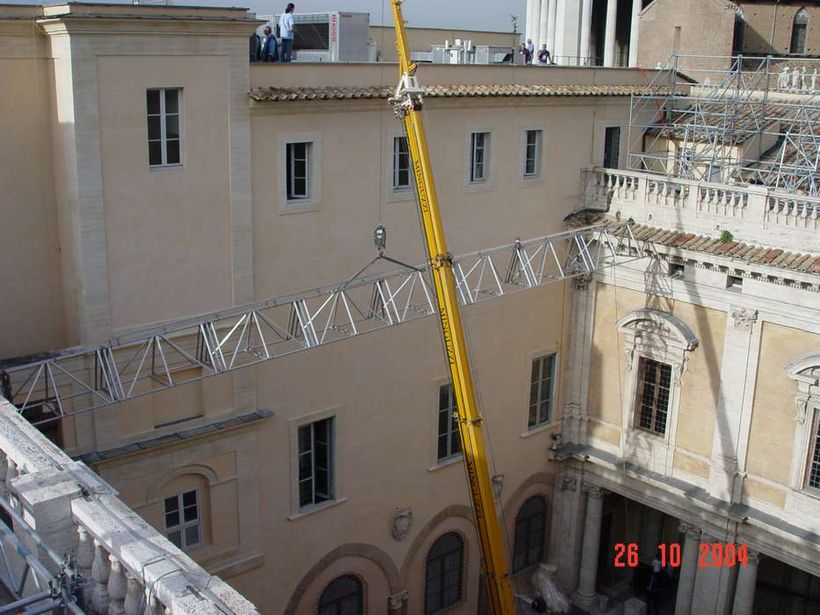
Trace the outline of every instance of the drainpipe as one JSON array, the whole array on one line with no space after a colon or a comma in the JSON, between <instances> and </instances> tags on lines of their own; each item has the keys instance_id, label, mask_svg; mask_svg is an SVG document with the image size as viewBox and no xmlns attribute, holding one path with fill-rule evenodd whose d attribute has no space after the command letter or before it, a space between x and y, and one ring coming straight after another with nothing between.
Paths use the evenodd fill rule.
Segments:
<instances>
[{"instance_id":1,"label":"drainpipe","mask_svg":"<svg viewBox=\"0 0 820 615\"><path fill-rule=\"evenodd\" d=\"M776 22L779 5L782 0L776 0L775 5L773 18L771 31L770 38L770 52L775 52L773 44L774 39Z\"/></svg>"}]
</instances>

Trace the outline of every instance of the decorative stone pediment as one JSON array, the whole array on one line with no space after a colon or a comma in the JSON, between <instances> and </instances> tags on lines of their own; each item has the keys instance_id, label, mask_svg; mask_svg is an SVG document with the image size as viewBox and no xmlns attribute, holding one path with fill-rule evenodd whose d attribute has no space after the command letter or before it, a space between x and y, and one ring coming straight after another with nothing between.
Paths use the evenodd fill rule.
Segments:
<instances>
[{"instance_id":1,"label":"decorative stone pediment","mask_svg":"<svg viewBox=\"0 0 820 615\"><path fill-rule=\"evenodd\" d=\"M631 312L617 321L618 330L623 333L630 333L637 338L643 333L655 334L673 340L685 350L690 351L698 347L699 341L693 332L681 319L667 313L647 308L642 308Z\"/></svg>"},{"instance_id":2,"label":"decorative stone pediment","mask_svg":"<svg viewBox=\"0 0 820 615\"><path fill-rule=\"evenodd\" d=\"M797 382L797 390L795 398L795 406L797 411L796 420L801 426L805 423L808 413L809 400L820 403L820 353L813 353L795 361L788 365L785 370L789 376Z\"/></svg>"}]
</instances>

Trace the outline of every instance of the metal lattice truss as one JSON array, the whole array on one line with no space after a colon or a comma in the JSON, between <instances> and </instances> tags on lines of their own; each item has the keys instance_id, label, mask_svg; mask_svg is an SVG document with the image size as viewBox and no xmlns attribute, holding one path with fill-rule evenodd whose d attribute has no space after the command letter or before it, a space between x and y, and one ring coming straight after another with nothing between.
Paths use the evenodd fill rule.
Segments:
<instances>
[{"instance_id":1,"label":"metal lattice truss","mask_svg":"<svg viewBox=\"0 0 820 615\"><path fill-rule=\"evenodd\" d=\"M785 63L771 58L725 58L727 71L708 70L713 82L682 88L676 69L657 75L653 86L669 88L675 95L646 94L632 96L629 132L630 153L629 168L636 170L655 172L670 176L703 181L753 183L792 193L816 196L820 193L820 79L810 79L804 69L795 87L785 81ZM673 56L669 66L677 67L679 62L692 61L692 56ZM810 72L816 67L820 73L820 63L808 61Z\"/></svg>"},{"instance_id":2,"label":"metal lattice truss","mask_svg":"<svg viewBox=\"0 0 820 615\"><path fill-rule=\"evenodd\" d=\"M343 284L316 289L297 295L272 299L187 320L175 321L155 328L112 339L109 344L93 348L72 349L30 364L7 366L0 373L5 396L34 424L46 422L154 393L161 390L247 367L272 359L436 314L435 297L428 265L357 276ZM595 225L453 258L453 268L462 307L487 299L592 273L603 268L642 257L653 250L650 244L635 239L628 223Z\"/></svg>"}]
</instances>

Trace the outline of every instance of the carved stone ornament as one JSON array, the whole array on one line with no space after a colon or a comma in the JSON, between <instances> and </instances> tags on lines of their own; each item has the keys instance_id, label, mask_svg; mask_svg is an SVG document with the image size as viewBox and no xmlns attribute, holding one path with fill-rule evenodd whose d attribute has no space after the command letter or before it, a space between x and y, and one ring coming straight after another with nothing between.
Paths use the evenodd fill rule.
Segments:
<instances>
[{"instance_id":1,"label":"carved stone ornament","mask_svg":"<svg viewBox=\"0 0 820 615\"><path fill-rule=\"evenodd\" d=\"M681 533L685 533L690 537L696 539L700 537L701 532L700 528L694 525L684 522L679 523L679 530Z\"/></svg>"},{"instance_id":2,"label":"carved stone ornament","mask_svg":"<svg viewBox=\"0 0 820 615\"><path fill-rule=\"evenodd\" d=\"M592 280L591 274L583 274L572 279L575 290L581 291L586 290Z\"/></svg>"},{"instance_id":3,"label":"carved stone ornament","mask_svg":"<svg viewBox=\"0 0 820 615\"><path fill-rule=\"evenodd\" d=\"M412 524L413 517L411 508L407 507L397 507L392 514L390 522L390 529L392 537L397 541L403 540L407 535Z\"/></svg>"},{"instance_id":4,"label":"carved stone ornament","mask_svg":"<svg viewBox=\"0 0 820 615\"><path fill-rule=\"evenodd\" d=\"M606 497L607 491L601 487L594 485L584 485L583 490L587 493L589 497L596 498L601 498Z\"/></svg>"},{"instance_id":5,"label":"carved stone ornament","mask_svg":"<svg viewBox=\"0 0 820 615\"><path fill-rule=\"evenodd\" d=\"M562 490L576 491L578 486L578 479L568 476L561 476L559 484L559 489Z\"/></svg>"},{"instance_id":6,"label":"carved stone ornament","mask_svg":"<svg viewBox=\"0 0 820 615\"><path fill-rule=\"evenodd\" d=\"M743 307L733 307L731 310L731 314L733 321L733 326L737 329L747 331L751 329L753 325L757 320L758 316L757 310L748 309Z\"/></svg>"},{"instance_id":7,"label":"carved stone ornament","mask_svg":"<svg viewBox=\"0 0 820 615\"><path fill-rule=\"evenodd\" d=\"M808 399L804 397L796 397L795 400L795 405L797 410L796 419L799 425L804 425L807 417L808 403Z\"/></svg>"},{"instance_id":8,"label":"carved stone ornament","mask_svg":"<svg viewBox=\"0 0 820 615\"><path fill-rule=\"evenodd\" d=\"M388 606L389 610L397 610L401 609L403 605L408 599L408 591L404 590L396 593L389 596L388 600L389 602Z\"/></svg>"}]
</instances>

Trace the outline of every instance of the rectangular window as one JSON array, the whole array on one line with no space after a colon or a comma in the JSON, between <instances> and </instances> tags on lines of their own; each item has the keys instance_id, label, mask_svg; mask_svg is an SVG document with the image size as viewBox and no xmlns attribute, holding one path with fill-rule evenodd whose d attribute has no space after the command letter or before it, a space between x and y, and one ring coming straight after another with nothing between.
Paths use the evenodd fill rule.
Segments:
<instances>
[{"instance_id":1,"label":"rectangular window","mask_svg":"<svg viewBox=\"0 0 820 615\"><path fill-rule=\"evenodd\" d=\"M166 536L173 544L182 549L187 549L199 545L201 541L201 518L199 508L199 494L197 490L191 490L164 499L165 532Z\"/></svg>"},{"instance_id":2,"label":"rectangular window","mask_svg":"<svg viewBox=\"0 0 820 615\"><path fill-rule=\"evenodd\" d=\"M739 276L731 275L727 275L726 286L727 289L742 290L743 278Z\"/></svg>"},{"instance_id":3,"label":"rectangular window","mask_svg":"<svg viewBox=\"0 0 820 615\"><path fill-rule=\"evenodd\" d=\"M334 427L333 418L328 418L298 428L298 481L299 503L300 508L314 505L326 501L334 499L333 470L333 435Z\"/></svg>"},{"instance_id":4,"label":"rectangular window","mask_svg":"<svg viewBox=\"0 0 820 615\"><path fill-rule=\"evenodd\" d=\"M406 137L395 137L393 141L393 173L392 186L394 191L398 191L409 190L411 178L409 145Z\"/></svg>"},{"instance_id":5,"label":"rectangular window","mask_svg":"<svg viewBox=\"0 0 820 615\"><path fill-rule=\"evenodd\" d=\"M440 387L439 392L437 449L437 459L441 461L461 454L461 445L456 414L457 409L452 383Z\"/></svg>"},{"instance_id":6,"label":"rectangular window","mask_svg":"<svg viewBox=\"0 0 820 615\"><path fill-rule=\"evenodd\" d=\"M606 168L617 169L619 165L620 141L620 135L621 131L620 127L606 127L605 132L604 154L603 165Z\"/></svg>"},{"instance_id":7,"label":"rectangular window","mask_svg":"<svg viewBox=\"0 0 820 615\"><path fill-rule=\"evenodd\" d=\"M815 423L814 436L811 443L809 459L808 478L807 483L809 487L820 489L820 412L815 411Z\"/></svg>"},{"instance_id":8,"label":"rectangular window","mask_svg":"<svg viewBox=\"0 0 820 615\"><path fill-rule=\"evenodd\" d=\"M533 428L543 424L551 423L552 417L556 355L550 354L533 360L532 364L528 427Z\"/></svg>"},{"instance_id":9,"label":"rectangular window","mask_svg":"<svg viewBox=\"0 0 820 615\"><path fill-rule=\"evenodd\" d=\"M540 176L541 160L542 130L526 130L526 136L525 153L524 178L532 178Z\"/></svg>"},{"instance_id":10,"label":"rectangular window","mask_svg":"<svg viewBox=\"0 0 820 615\"><path fill-rule=\"evenodd\" d=\"M685 265L681 263L669 263L669 269L668 269L670 277L681 279L685 278Z\"/></svg>"},{"instance_id":11,"label":"rectangular window","mask_svg":"<svg viewBox=\"0 0 820 615\"><path fill-rule=\"evenodd\" d=\"M181 122L180 107L181 89L148 89L146 94L149 159L149 166L154 167L177 165L181 163L181 141L180 130Z\"/></svg>"},{"instance_id":12,"label":"rectangular window","mask_svg":"<svg viewBox=\"0 0 820 615\"><path fill-rule=\"evenodd\" d=\"M310 198L310 163L311 143L307 142L286 143L286 166L287 200L305 200Z\"/></svg>"},{"instance_id":13,"label":"rectangular window","mask_svg":"<svg viewBox=\"0 0 820 615\"><path fill-rule=\"evenodd\" d=\"M671 375L672 369L670 365L658 362L641 356L638 377L638 385L636 393L637 405L637 427L659 434L665 434L667 423L671 386Z\"/></svg>"},{"instance_id":14,"label":"rectangular window","mask_svg":"<svg viewBox=\"0 0 820 615\"><path fill-rule=\"evenodd\" d=\"M488 177L489 163L489 151L490 133L486 132L477 132L471 134L470 162L470 182L477 183L486 181Z\"/></svg>"}]
</instances>

